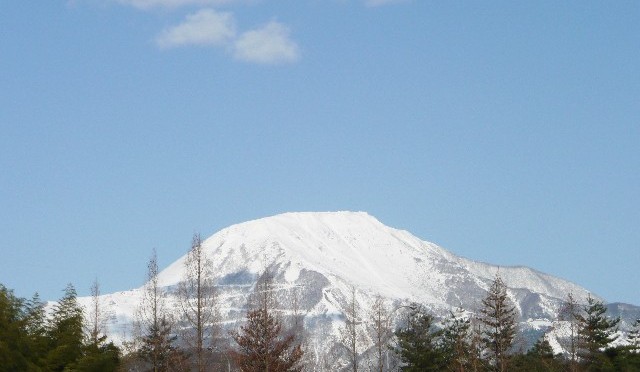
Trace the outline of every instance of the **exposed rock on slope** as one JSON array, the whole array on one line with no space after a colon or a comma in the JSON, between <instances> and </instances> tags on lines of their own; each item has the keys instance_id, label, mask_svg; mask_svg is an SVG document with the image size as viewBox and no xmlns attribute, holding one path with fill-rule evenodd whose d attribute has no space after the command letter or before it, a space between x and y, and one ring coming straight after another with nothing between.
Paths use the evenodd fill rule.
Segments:
<instances>
[{"instance_id":1,"label":"exposed rock on slope","mask_svg":"<svg viewBox=\"0 0 640 372\"><path fill-rule=\"evenodd\" d=\"M386 226L373 217L363 212L332 212L327 213L288 213L238 224L224 229L205 240L203 244L214 265L220 296L224 324L231 325L242 318L247 297L252 290L258 274L268 268L275 277L280 307L284 313L290 312L289 301L293 288L297 288L306 325L311 335L310 341L318 355L328 352L337 337L337 325L343 321L343 312L350 298L350 288L355 286L363 320L377 293L385 299L391 308L413 301L426 304L437 314L445 314L451 309L458 307L475 312L498 270L508 288L508 294L518 309L522 328L526 330L549 326L556 315L564 297L570 292L578 299L587 297L587 290L573 283L524 267L501 267L473 261L457 256L434 244L423 241L408 232ZM110 335L116 339L131 336L128 328L133 318L136 304L140 297L141 289L104 295L105 303L111 306L114 316L110 325ZM185 256L159 273L159 283L170 290L182 279Z\"/></svg>"}]
</instances>

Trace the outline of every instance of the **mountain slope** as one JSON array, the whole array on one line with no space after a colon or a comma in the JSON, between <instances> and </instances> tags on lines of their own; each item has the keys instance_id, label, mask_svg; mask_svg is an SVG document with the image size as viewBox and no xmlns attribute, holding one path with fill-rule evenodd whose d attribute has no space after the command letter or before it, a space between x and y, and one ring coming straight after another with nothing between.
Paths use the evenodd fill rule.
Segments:
<instances>
[{"instance_id":1,"label":"mountain slope","mask_svg":"<svg viewBox=\"0 0 640 372\"><path fill-rule=\"evenodd\" d=\"M213 262L221 303L221 311L224 324L231 325L242 318L247 297L251 292L258 274L269 268L279 288L280 307L285 313L290 310L288 302L294 288L300 297L307 327L318 348L317 355L329 350L337 338L336 330L343 317L342 313L349 299L351 287L355 287L363 321L376 295L381 295L390 307L396 309L401 304L413 301L425 304L439 315L444 315L451 309L460 307L475 313L488 287L498 272L508 287L508 295L517 307L523 329L534 329L551 325L567 293L571 292L577 299L584 299L590 292L576 284L524 267L501 267L469 260L455 255L434 244L423 241L408 232L387 227L373 217L363 212L329 212L325 213L288 213L234 225L220 231L203 242L205 250ZM141 294L141 288L103 296L103 300L113 310L109 333L113 338L122 339L131 336L129 327L134 317L135 308ZM159 273L159 284L169 290L183 278L184 256Z\"/></svg>"},{"instance_id":2,"label":"mountain slope","mask_svg":"<svg viewBox=\"0 0 640 372\"><path fill-rule=\"evenodd\" d=\"M589 291L572 283L523 267L502 267L476 262L456 256L432 243L424 242L407 232L387 227L374 218L363 212L338 212L334 213L288 213L235 225L222 230L204 241L205 248L214 260L215 270L221 276L244 270L256 273L273 264L286 262L288 267L286 278L292 282L301 268L340 278L363 290L375 291L385 296L400 298L413 298L422 302L437 304L448 304L451 292L451 285L469 289L474 286L484 289L499 271L509 287L560 298L570 291L579 297L585 297ZM181 279L184 256L161 272L159 278L162 285L168 286L176 284Z\"/></svg>"}]
</instances>

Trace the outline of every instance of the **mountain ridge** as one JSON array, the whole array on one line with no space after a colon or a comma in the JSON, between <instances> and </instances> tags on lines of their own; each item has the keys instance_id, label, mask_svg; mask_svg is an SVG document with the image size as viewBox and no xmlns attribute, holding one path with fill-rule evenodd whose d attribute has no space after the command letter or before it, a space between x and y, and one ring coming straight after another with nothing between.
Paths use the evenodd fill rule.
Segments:
<instances>
[{"instance_id":1,"label":"mountain ridge","mask_svg":"<svg viewBox=\"0 0 640 372\"><path fill-rule=\"evenodd\" d=\"M254 287L259 274L267 270L272 272L284 299L292 287L301 291L306 324L312 337L322 345L336 344L337 338L336 329L343 320L351 287L357 290L357 300L363 311L370 308L375 297L381 295L392 308L411 302L425 303L437 316L444 316L453 309L461 307L470 312L477 312L490 284L498 273L508 287L508 296L517 308L521 329L535 332L550 329L567 293L571 292L581 302L592 293L577 284L525 266L499 266L478 262L456 255L437 245L423 240L406 231L387 226L366 212L290 212L235 224L221 230L201 242L212 263L219 293L222 323L230 325L242 320L247 299ZM142 288L102 296L113 308L110 332L123 335L115 338L125 339L134 318L136 304L142 292ZM186 254L159 272L158 283L169 291L168 300L172 303L171 290L182 278Z\"/></svg>"}]
</instances>

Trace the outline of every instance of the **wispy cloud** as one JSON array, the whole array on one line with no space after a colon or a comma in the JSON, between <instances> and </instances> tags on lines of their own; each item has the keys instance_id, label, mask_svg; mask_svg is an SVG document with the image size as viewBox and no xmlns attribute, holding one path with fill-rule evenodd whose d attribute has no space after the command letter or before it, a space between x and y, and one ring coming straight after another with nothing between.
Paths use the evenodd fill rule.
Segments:
<instances>
[{"instance_id":1,"label":"wispy cloud","mask_svg":"<svg viewBox=\"0 0 640 372\"><path fill-rule=\"evenodd\" d=\"M165 30L157 37L156 42L159 47L164 48L168 48L189 45L220 46L224 45L234 38L236 34L235 27L235 21L233 15L228 12L218 12L212 9L204 9L186 17L185 21L178 25Z\"/></svg>"},{"instance_id":2,"label":"wispy cloud","mask_svg":"<svg viewBox=\"0 0 640 372\"><path fill-rule=\"evenodd\" d=\"M236 23L234 13L228 11L222 12L211 7L226 4L251 2L256 0L111 0L143 10L150 10L156 8L176 9L185 6L200 6L205 5L209 7L187 15L181 23L167 28L158 34L154 41L160 49L166 49L187 46L199 46L223 48L237 60L251 63L264 64L284 64L297 62L300 58L300 49L295 41L291 38L289 28L280 22L272 21L260 27L243 32L236 31Z\"/></svg>"},{"instance_id":3,"label":"wispy cloud","mask_svg":"<svg viewBox=\"0 0 640 372\"><path fill-rule=\"evenodd\" d=\"M234 47L234 57L244 61L263 64L279 64L296 62L300 56L299 47L290 37L290 30L284 25L275 21L272 21L260 28L244 32L236 41Z\"/></svg>"},{"instance_id":4,"label":"wispy cloud","mask_svg":"<svg viewBox=\"0 0 640 372\"><path fill-rule=\"evenodd\" d=\"M192 5L203 6L213 6L233 3L239 0L115 0L120 3L132 6L141 9L164 8L176 8L184 6Z\"/></svg>"}]
</instances>

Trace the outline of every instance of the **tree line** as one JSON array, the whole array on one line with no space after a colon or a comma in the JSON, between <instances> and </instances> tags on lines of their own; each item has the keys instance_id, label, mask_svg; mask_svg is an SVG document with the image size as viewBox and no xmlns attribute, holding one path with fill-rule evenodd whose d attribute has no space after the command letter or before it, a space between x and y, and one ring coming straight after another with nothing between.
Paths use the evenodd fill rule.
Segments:
<instances>
[{"instance_id":1,"label":"tree line","mask_svg":"<svg viewBox=\"0 0 640 372\"><path fill-rule=\"evenodd\" d=\"M232 370L253 371L303 371L303 353L299 329L294 327L286 328L281 318L274 311L273 282L268 274L262 275L250 300L245 323L238 330L227 333L235 343L232 347L222 347L219 323L220 319L211 260L205 253L200 236L196 234L184 263L184 276L172 293L177 299L178 309L170 308L167 300L168 290L159 284L159 270L155 249L147 265L147 275L141 299L136 312L132 335L119 347L108 341L105 330L108 315L101 301L98 280L91 285L91 304L84 309L78 302L75 287L70 284L64 289L64 294L47 314L46 304L36 294L29 300L16 296L13 291L0 284L0 371L151 371L155 372L174 371L217 371Z\"/></svg>"},{"instance_id":2,"label":"tree line","mask_svg":"<svg viewBox=\"0 0 640 372\"><path fill-rule=\"evenodd\" d=\"M199 235L195 235L185 259L183 279L171 291L176 300L177 309L167 303L167 289L159 284L157 256L154 250L148 262L146 281L136 314L132 334L118 347L106 339L105 326L108 315L102 303L97 279L91 286L91 303L84 309L78 303L75 288L68 284L62 297L48 313L37 294L29 300L15 296L12 290L0 285L0 371L252 371L319 371L340 369L347 371L572 371L640 371L640 319L636 320L628 338L628 346L614 346L619 318L608 317L603 303L589 296L582 305L569 293L558 317L567 334L562 340L563 354L555 354L546 333L526 351L518 342L517 311L507 294L507 288L500 276L496 275L476 314L458 308L444 319L438 319L423 305L414 303L390 307L380 295L376 297L371 309L360 310L357 290L353 287L345 300L337 346L324 355L311 357L297 295L293 293L287 322L278 306L274 279L268 271L263 272L248 299L244 324L226 333L222 326L212 264L204 249Z\"/></svg>"},{"instance_id":3,"label":"tree line","mask_svg":"<svg viewBox=\"0 0 640 372\"><path fill-rule=\"evenodd\" d=\"M500 276L496 276L482 302L482 306L477 315L465 315L462 309L454 312L437 327L433 316L417 303L411 306L407 323L395 332L397 342L394 350L400 357L402 371L610 371L640 371L640 319L636 320L625 346L615 346L620 319L606 316L606 308L602 302L588 296L585 304L580 305L570 292L559 314L559 319L569 330L569 335L560 339L565 353L555 354L551 345L549 335L545 333L526 351L518 344L517 311L507 296L507 288Z\"/></svg>"}]
</instances>

